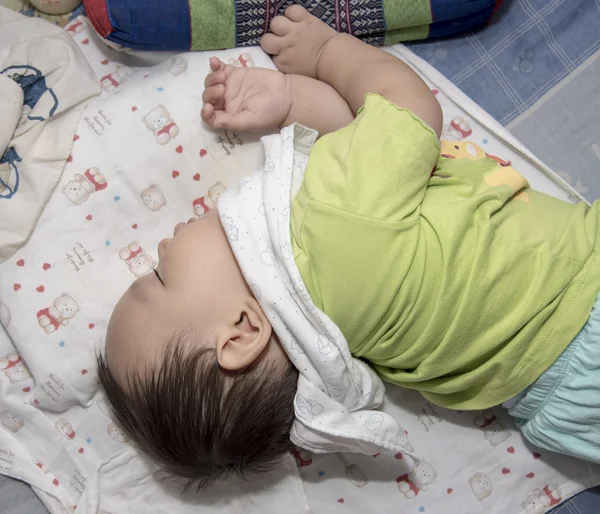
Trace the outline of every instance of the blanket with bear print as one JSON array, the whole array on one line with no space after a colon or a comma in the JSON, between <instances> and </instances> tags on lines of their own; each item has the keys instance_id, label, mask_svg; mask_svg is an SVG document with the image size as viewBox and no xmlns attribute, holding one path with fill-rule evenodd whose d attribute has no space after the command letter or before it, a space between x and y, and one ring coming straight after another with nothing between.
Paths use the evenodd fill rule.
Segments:
<instances>
[{"instance_id":1,"label":"blanket with bear print","mask_svg":"<svg viewBox=\"0 0 600 514\"><path fill-rule=\"evenodd\" d=\"M65 31L42 20L30 19L0 6L0 112L2 119L0 132L0 262L12 255L27 239L59 179L70 152L74 134L83 108L88 100L99 93L98 83L89 65Z\"/></svg>"},{"instance_id":2,"label":"blanket with bear print","mask_svg":"<svg viewBox=\"0 0 600 514\"><path fill-rule=\"evenodd\" d=\"M402 421L407 437L422 459L412 463L401 453L385 452L369 455L343 453L319 455L297 448L275 472L249 482L233 479L215 485L206 491L181 493L180 485L137 451L113 420L95 375L95 353L102 345L108 317L118 297L135 278L148 272L156 259L156 244L180 221L213 209L220 194L257 169L261 159L258 137L231 131L210 132L199 122L202 88L210 54L156 55L159 65L141 67L132 56L107 49L80 18L66 29L89 61L104 90L84 110L64 172L28 242L0 266L0 319L7 332L0 329L0 473L29 482L50 512L88 514L295 513L389 512L391 504L404 513L464 513L543 514L576 492L600 482L599 468L528 447L503 411L461 412L442 410L413 392L388 386L383 411ZM569 201L578 198L529 153L447 81L401 46L392 50L422 72L439 98L445 114L444 134L462 152L476 156L482 151L511 162L534 187ZM271 61L258 49L219 52L219 57L234 64L272 67Z\"/></svg>"}]
</instances>

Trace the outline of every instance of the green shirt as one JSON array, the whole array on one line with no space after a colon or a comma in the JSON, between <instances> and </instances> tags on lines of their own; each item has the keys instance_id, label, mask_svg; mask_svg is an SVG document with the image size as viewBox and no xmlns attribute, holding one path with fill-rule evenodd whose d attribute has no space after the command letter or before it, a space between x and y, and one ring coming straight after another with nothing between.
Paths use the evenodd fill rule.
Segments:
<instances>
[{"instance_id":1,"label":"green shirt","mask_svg":"<svg viewBox=\"0 0 600 514\"><path fill-rule=\"evenodd\" d=\"M482 409L504 402L526 388L554 362L586 322L600 287L600 266L598 260L598 205L570 204L530 189L524 178L508 164L492 158L470 143L444 142L442 153L433 131L407 110L401 109L377 95L367 95L365 104L352 124L318 140L311 151L303 183L292 204L291 231L295 260L314 303L340 327L354 356L366 359L386 381L421 391L426 398L441 406L458 409ZM479 160L465 150L475 148Z\"/></svg>"}]
</instances>

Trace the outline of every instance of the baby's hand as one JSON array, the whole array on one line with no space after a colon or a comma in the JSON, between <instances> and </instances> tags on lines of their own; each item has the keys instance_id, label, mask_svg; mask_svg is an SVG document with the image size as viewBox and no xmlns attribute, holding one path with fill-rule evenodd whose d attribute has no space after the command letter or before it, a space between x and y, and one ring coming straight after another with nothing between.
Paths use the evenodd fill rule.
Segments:
<instances>
[{"instance_id":1,"label":"baby's hand","mask_svg":"<svg viewBox=\"0 0 600 514\"><path fill-rule=\"evenodd\" d=\"M203 97L204 105L201 112L202 120L215 128L224 128L245 131L258 131L281 126L285 121L290 111L293 97L291 83L282 72L260 68L234 67L223 63L214 56L210 61L211 73L206 76Z\"/></svg>"}]
</instances>

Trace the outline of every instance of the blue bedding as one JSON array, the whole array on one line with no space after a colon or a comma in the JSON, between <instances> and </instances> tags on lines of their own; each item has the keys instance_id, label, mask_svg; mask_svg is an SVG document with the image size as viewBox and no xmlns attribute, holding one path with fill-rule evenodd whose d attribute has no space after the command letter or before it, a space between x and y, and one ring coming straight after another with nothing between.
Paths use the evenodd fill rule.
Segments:
<instances>
[{"instance_id":1,"label":"blue bedding","mask_svg":"<svg viewBox=\"0 0 600 514\"><path fill-rule=\"evenodd\" d=\"M408 45L416 54L428 61L514 134L532 151L590 201L600 198L600 97L598 93L600 82L600 0L506 0L486 30L468 34L464 37Z\"/></svg>"}]
</instances>

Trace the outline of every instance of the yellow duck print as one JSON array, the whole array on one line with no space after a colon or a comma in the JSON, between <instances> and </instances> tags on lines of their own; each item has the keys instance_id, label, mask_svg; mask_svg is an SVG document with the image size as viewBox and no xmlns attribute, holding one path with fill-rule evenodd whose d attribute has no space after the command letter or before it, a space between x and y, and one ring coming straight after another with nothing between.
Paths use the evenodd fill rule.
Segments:
<instances>
[{"instance_id":1,"label":"yellow duck print","mask_svg":"<svg viewBox=\"0 0 600 514\"><path fill-rule=\"evenodd\" d=\"M508 186L513 190L514 198L530 204L529 194L521 189L529 187L527 180L516 170L511 166L511 162L502 160L498 157L488 154L477 145L468 141L441 141L441 155L446 158L457 159L467 158L473 160L488 158L495 160L498 163L496 169L486 175L485 180L490 187L496 187L504 185Z\"/></svg>"}]
</instances>

